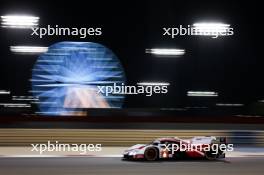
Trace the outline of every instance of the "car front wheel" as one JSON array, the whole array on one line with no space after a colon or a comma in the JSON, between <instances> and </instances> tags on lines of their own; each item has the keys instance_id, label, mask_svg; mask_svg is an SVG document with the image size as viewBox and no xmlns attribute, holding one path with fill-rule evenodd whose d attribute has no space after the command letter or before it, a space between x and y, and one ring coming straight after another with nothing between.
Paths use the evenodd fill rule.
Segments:
<instances>
[{"instance_id":1,"label":"car front wheel","mask_svg":"<svg viewBox=\"0 0 264 175\"><path fill-rule=\"evenodd\" d=\"M144 153L144 155L145 159L149 161L153 161L158 159L158 150L157 149L153 147L150 147L146 149Z\"/></svg>"}]
</instances>

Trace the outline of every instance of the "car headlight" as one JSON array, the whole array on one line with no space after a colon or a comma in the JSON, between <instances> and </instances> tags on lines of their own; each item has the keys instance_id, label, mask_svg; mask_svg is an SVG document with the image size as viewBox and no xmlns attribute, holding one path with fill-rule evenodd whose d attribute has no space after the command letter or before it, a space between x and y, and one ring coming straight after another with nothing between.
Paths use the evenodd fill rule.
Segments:
<instances>
[{"instance_id":1,"label":"car headlight","mask_svg":"<svg viewBox=\"0 0 264 175\"><path fill-rule=\"evenodd\" d=\"M132 156L137 154L138 151L137 150L133 150L129 152L129 155L133 155Z\"/></svg>"}]
</instances>

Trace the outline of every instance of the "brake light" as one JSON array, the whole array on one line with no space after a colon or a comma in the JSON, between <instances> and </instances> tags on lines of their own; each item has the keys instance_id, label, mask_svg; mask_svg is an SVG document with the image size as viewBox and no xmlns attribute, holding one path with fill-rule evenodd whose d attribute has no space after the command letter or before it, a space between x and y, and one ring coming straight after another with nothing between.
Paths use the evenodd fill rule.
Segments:
<instances>
[{"instance_id":1,"label":"brake light","mask_svg":"<svg viewBox=\"0 0 264 175\"><path fill-rule=\"evenodd\" d=\"M168 156L167 152L163 152L162 157L167 158Z\"/></svg>"}]
</instances>

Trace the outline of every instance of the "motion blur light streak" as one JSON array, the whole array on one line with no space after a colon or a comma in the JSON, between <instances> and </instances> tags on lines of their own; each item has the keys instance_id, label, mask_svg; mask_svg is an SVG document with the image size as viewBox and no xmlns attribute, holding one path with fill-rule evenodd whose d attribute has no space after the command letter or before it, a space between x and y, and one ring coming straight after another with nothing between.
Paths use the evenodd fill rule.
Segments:
<instances>
[{"instance_id":1,"label":"motion blur light streak","mask_svg":"<svg viewBox=\"0 0 264 175\"><path fill-rule=\"evenodd\" d=\"M32 16L14 15L8 15L6 16L1 16L1 25L2 27L15 28L29 28L33 27L38 26L39 17Z\"/></svg>"},{"instance_id":2,"label":"motion blur light streak","mask_svg":"<svg viewBox=\"0 0 264 175\"><path fill-rule=\"evenodd\" d=\"M196 34L199 35L211 35L209 36L213 35L222 33L221 34L223 35L227 33L230 28L230 24L216 23L194 23L193 25L193 29L195 29Z\"/></svg>"},{"instance_id":3,"label":"motion blur light streak","mask_svg":"<svg viewBox=\"0 0 264 175\"><path fill-rule=\"evenodd\" d=\"M183 49L168 49L158 48L155 48L151 49L146 49L145 52L148 53L156 55L165 56L180 56L185 54L185 50Z\"/></svg>"},{"instance_id":4,"label":"motion blur light streak","mask_svg":"<svg viewBox=\"0 0 264 175\"><path fill-rule=\"evenodd\" d=\"M60 111L60 113L58 114L53 113L55 112L35 112L36 114L45 115L55 115L70 116L86 116L86 113L83 111L78 111L76 110L72 111L66 110L68 111Z\"/></svg>"},{"instance_id":5,"label":"motion blur light streak","mask_svg":"<svg viewBox=\"0 0 264 175\"><path fill-rule=\"evenodd\" d=\"M0 106L7 107L13 107L22 108L31 107L31 105L30 104L18 103L0 103Z\"/></svg>"},{"instance_id":6,"label":"motion blur light streak","mask_svg":"<svg viewBox=\"0 0 264 175\"><path fill-rule=\"evenodd\" d=\"M36 54L43 53L48 51L48 47L32 46L10 46L10 51L15 53L26 54Z\"/></svg>"},{"instance_id":7,"label":"motion blur light streak","mask_svg":"<svg viewBox=\"0 0 264 175\"><path fill-rule=\"evenodd\" d=\"M210 29L219 30L226 29L231 26L229 25L231 24L216 23L194 23L193 26L198 28L205 29Z\"/></svg>"},{"instance_id":8,"label":"motion blur light streak","mask_svg":"<svg viewBox=\"0 0 264 175\"><path fill-rule=\"evenodd\" d=\"M2 90L0 90L0 95L6 95L10 94L10 91Z\"/></svg>"},{"instance_id":9,"label":"motion blur light streak","mask_svg":"<svg viewBox=\"0 0 264 175\"><path fill-rule=\"evenodd\" d=\"M208 97L214 97L218 96L218 93L217 92L209 91L188 91L187 94L187 96L193 96Z\"/></svg>"},{"instance_id":10,"label":"motion blur light streak","mask_svg":"<svg viewBox=\"0 0 264 175\"><path fill-rule=\"evenodd\" d=\"M229 103L231 104L227 103L217 103L216 106L230 106L234 107L237 106L235 107L244 106L244 104L233 104Z\"/></svg>"},{"instance_id":11,"label":"motion blur light streak","mask_svg":"<svg viewBox=\"0 0 264 175\"><path fill-rule=\"evenodd\" d=\"M124 97L124 94L116 94L110 97L114 98L107 98L104 93L98 93L98 85L113 86L114 83L125 83L125 76L121 65L117 57L107 48L99 44L90 42L59 42L49 47L48 51L39 57L32 71L32 91L33 95L39 98L40 103L37 103L40 109L40 114L59 115L73 115L75 110L77 115L83 115L82 109L91 108L121 108Z\"/></svg>"},{"instance_id":12,"label":"motion blur light streak","mask_svg":"<svg viewBox=\"0 0 264 175\"><path fill-rule=\"evenodd\" d=\"M38 101L38 98L31 96L12 96L12 100L17 101Z\"/></svg>"},{"instance_id":13,"label":"motion blur light streak","mask_svg":"<svg viewBox=\"0 0 264 175\"><path fill-rule=\"evenodd\" d=\"M137 83L137 85L146 86L169 86L170 84L171 83L161 82L139 82L141 83Z\"/></svg>"}]
</instances>

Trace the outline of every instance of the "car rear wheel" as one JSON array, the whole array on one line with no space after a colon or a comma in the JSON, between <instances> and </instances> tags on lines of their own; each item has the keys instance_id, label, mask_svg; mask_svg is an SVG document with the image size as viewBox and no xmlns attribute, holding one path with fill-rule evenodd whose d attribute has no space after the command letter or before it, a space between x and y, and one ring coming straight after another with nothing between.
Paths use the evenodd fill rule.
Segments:
<instances>
[{"instance_id":1,"label":"car rear wheel","mask_svg":"<svg viewBox=\"0 0 264 175\"><path fill-rule=\"evenodd\" d=\"M207 151L209 152L205 152L205 158L208 160L213 160L217 159L217 157L218 155L214 153L216 152L211 151Z\"/></svg>"},{"instance_id":2,"label":"car rear wheel","mask_svg":"<svg viewBox=\"0 0 264 175\"><path fill-rule=\"evenodd\" d=\"M144 153L144 155L145 159L149 161L153 161L158 159L158 150L157 149L153 147L150 147L146 149Z\"/></svg>"}]
</instances>

